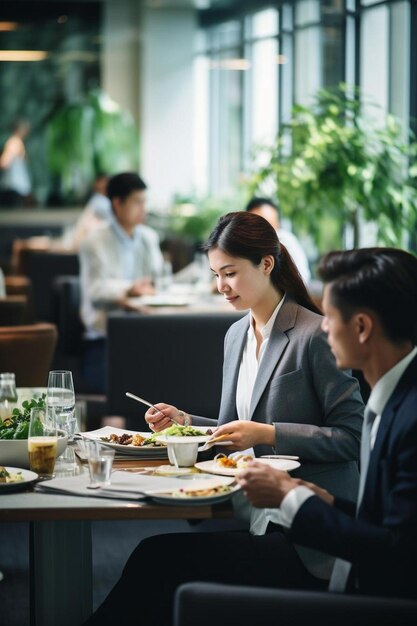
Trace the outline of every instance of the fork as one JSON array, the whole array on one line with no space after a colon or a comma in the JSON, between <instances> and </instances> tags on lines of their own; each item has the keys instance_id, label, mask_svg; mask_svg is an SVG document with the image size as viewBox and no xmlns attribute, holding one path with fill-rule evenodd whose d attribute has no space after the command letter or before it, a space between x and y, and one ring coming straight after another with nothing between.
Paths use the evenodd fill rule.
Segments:
<instances>
[{"instance_id":1,"label":"fork","mask_svg":"<svg viewBox=\"0 0 417 626\"><path fill-rule=\"evenodd\" d=\"M130 398L135 400L151 408L152 408L163 415L169 420L174 423L178 425L182 425L181 423L176 420L170 417L163 412L154 405L146 400L135 395L129 392L126 392L125 395Z\"/></svg>"}]
</instances>

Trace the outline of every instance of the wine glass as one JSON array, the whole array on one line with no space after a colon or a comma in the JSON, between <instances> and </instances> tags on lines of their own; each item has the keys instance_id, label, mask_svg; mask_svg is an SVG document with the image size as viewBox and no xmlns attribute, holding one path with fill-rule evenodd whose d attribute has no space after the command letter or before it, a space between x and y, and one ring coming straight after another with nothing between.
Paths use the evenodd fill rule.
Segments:
<instances>
[{"instance_id":1,"label":"wine glass","mask_svg":"<svg viewBox=\"0 0 417 626\"><path fill-rule=\"evenodd\" d=\"M72 441L76 429L75 404L75 397L72 374L69 370L56 370L49 372L46 402L48 407L52 409L55 415L56 425L57 428L65 431L68 435L68 442ZM71 450L67 447L62 457L63 460L72 463L74 462L74 457Z\"/></svg>"},{"instance_id":2,"label":"wine glass","mask_svg":"<svg viewBox=\"0 0 417 626\"><path fill-rule=\"evenodd\" d=\"M36 407L31 409L28 437L28 448L30 469L38 474L41 478L48 479L54 476L54 470L57 451L57 430L53 412L49 407L42 408Z\"/></svg>"}]
</instances>

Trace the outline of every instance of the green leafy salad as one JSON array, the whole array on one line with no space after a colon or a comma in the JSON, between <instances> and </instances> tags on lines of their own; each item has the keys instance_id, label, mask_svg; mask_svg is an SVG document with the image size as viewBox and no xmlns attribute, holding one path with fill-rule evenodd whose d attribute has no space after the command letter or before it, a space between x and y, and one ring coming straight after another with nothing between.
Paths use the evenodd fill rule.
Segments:
<instances>
[{"instance_id":1,"label":"green leafy salad","mask_svg":"<svg viewBox=\"0 0 417 626\"><path fill-rule=\"evenodd\" d=\"M185 426L175 424L155 434L159 436L161 435L170 436L203 436L213 434L210 430L203 432L197 429L192 426Z\"/></svg>"},{"instance_id":2,"label":"green leafy salad","mask_svg":"<svg viewBox=\"0 0 417 626\"><path fill-rule=\"evenodd\" d=\"M45 408L45 402L46 394L42 394L41 398L33 398L29 401L24 401L22 404L22 408L17 408L13 409L12 415L3 421L0 420L0 439L27 439L29 430L30 414L32 408Z\"/></svg>"}]
</instances>

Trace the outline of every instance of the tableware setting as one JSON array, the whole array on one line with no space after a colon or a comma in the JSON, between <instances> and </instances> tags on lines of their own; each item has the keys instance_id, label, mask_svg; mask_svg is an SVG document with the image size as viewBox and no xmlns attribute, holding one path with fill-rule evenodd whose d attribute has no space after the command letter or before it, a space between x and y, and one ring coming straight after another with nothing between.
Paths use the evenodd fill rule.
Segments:
<instances>
[{"instance_id":1,"label":"tableware setting","mask_svg":"<svg viewBox=\"0 0 417 626\"><path fill-rule=\"evenodd\" d=\"M92 485L89 475L85 472L79 476L64 478L58 477L49 481L41 482L36 485L35 490L45 493L52 493L67 494L97 498L109 498L136 501L146 499L162 504L194 506L214 504L227 499L240 489L231 477L197 475L195 480L184 481L185 476L171 477L128 473L116 470L111 473L111 483L104 485Z\"/></svg>"},{"instance_id":2,"label":"tableware setting","mask_svg":"<svg viewBox=\"0 0 417 626\"><path fill-rule=\"evenodd\" d=\"M70 370L53 370L49 372L46 399L46 404L49 409L53 411L55 416L56 426L67 433L68 437L68 442L70 445L73 441L77 423L75 415L75 395L72 374ZM74 452L70 446L67 446L62 454L59 458L58 463L61 469L75 466L75 461Z\"/></svg>"},{"instance_id":3,"label":"tableware setting","mask_svg":"<svg viewBox=\"0 0 417 626\"><path fill-rule=\"evenodd\" d=\"M37 473L20 467L6 466L2 466L0 469L0 494L25 489L39 478ZM2 470L6 470L11 480L3 482L1 476L3 472Z\"/></svg>"},{"instance_id":4,"label":"tableware setting","mask_svg":"<svg viewBox=\"0 0 417 626\"><path fill-rule=\"evenodd\" d=\"M8 465L22 468L29 469L28 439L21 439L1 440L0 438L0 464L5 466ZM57 447L56 455L58 456L63 453L67 445L68 436L65 432L58 430Z\"/></svg>"},{"instance_id":5,"label":"tableware setting","mask_svg":"<svg viewBox=\"0 0 417 626\"><path fill-rule=\"evenodd\" d=\"M30 470L37 473L41 479L49 479L53 477L58 448L58 435L54 413L50 407L36 407L31 409L27 444L29 457L29 464Z\"/></svg>"},{"instance_id":6,"label":"tableware setting","mask_svg":"<svg viewBox=\"0 0 417 626\"><path fill-rule=\"evenodd\" d=\"M195 467L201 471L213 474L225 476L235 476L243 467L222 467L214 458L213 460L203 461L195 463ZM258 457L260 458L253 458L258 462L263 463L275 469L278 469L284 471L291 471L299 467L300 467L300 462L292 459L280 458L272 458L274 459Z\"/></svg>"},{"instance_id":7,"label":"tableware setting","mask_svg":"<svg viewBox=\"0 0 417 626\"><path fill-rule=\"evenodd\" d=\"M132 444L123 444L110 441L110 436L115 435L120 438L124 435L128 435L133 436L137 435L146 441L155 434L150 431L145 432L139 431L135 431L108 426L92 431L78 433L83 439L87 440L96 441L100 444L115 450L117 456L127 456L131 457L161 459L167 458L167 451L166 446L154 443L147 445L136 446Z\"/></svg>"}]
</instances>

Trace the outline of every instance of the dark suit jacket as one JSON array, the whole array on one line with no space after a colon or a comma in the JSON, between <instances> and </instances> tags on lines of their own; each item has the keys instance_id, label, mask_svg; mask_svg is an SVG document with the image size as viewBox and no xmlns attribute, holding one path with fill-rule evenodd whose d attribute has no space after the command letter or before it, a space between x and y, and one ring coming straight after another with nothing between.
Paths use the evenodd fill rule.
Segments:
<instances>
[{"instance_id":1,"label":"dark suit jacket","mask_svg":"<svg viewBox=\"0 0 417 626\"><path fill-rule=\"evenodd\" d=\"M292 540L300 544L320 549L353 563L350 580L351 588L356 580L358 593L417 598L417 356L411 363L398 383L383 412L374 447L371 454L362 502L356 520L354 503L338 499L332 508L316 497L309 498L302 506L295 517L290 533Z\"/></svg>"}]
</instances>

